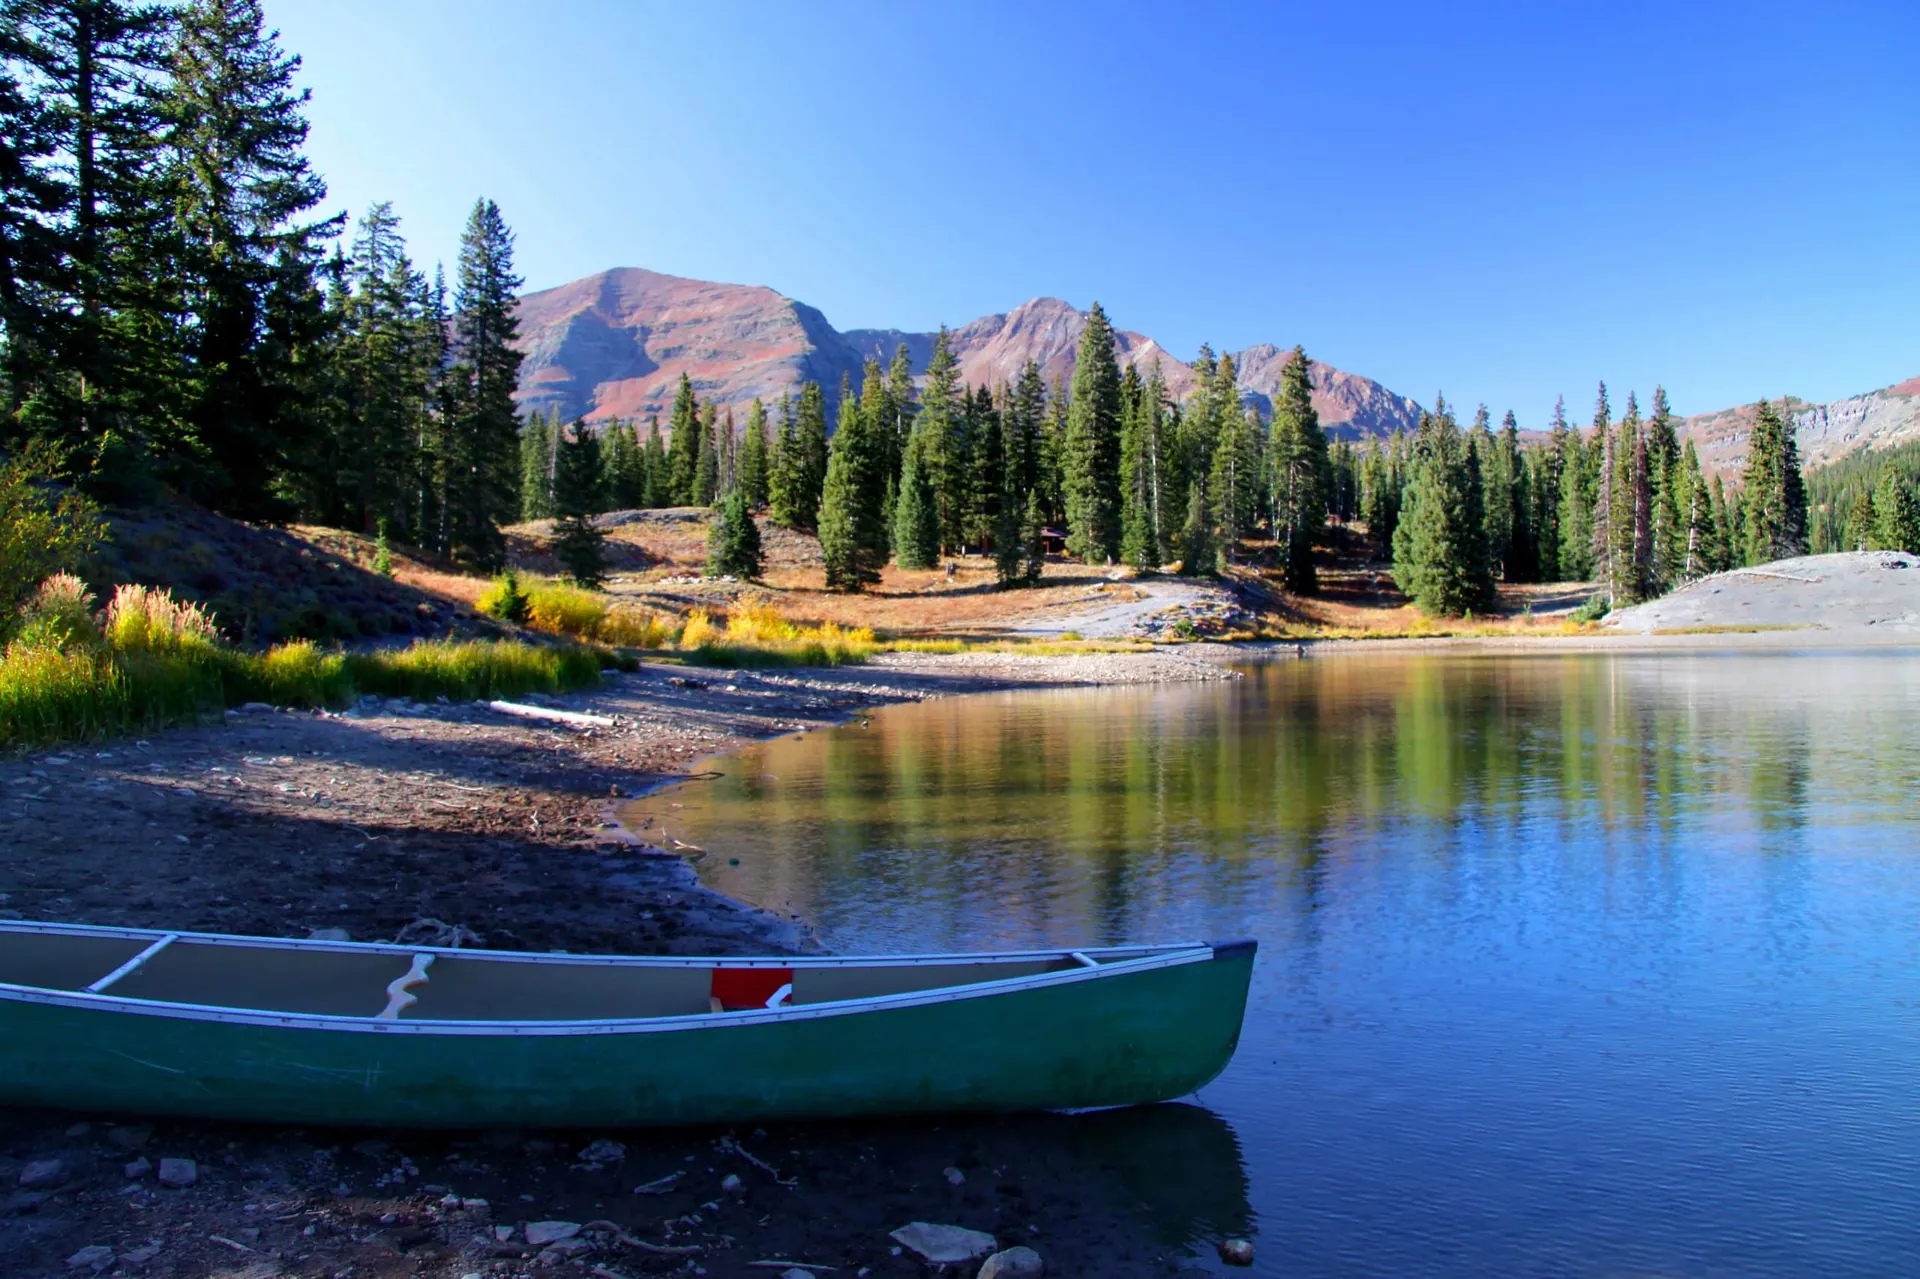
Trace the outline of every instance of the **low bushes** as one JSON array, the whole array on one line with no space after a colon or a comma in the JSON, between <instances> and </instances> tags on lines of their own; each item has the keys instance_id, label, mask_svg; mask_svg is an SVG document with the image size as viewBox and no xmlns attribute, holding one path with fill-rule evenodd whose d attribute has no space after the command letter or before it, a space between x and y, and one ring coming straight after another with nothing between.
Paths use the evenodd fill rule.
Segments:
<instances>
[{"instance_id":1,"label":"low bushes","mask_svg":"<svg viewBox=\"0 0 1920 1279\"><path fill-rule=\"evenodd\" d=\"M616 604L605 595L563 583L545 582L523 589L513 574L496 579L476 601L478 610L503 620L520 622L547 633L628 648L657 649L674 643L680 629L677 623L657 613L634 606Z\"/></svg>"}]
</instances>

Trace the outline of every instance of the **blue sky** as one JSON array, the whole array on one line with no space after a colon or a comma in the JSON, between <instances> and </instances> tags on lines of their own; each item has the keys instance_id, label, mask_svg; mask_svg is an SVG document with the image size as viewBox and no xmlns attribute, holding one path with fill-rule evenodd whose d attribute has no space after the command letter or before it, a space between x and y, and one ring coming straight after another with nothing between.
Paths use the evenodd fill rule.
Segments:
<instances>
[{"instance_id":1,"label":"blue sky","mask_svg":"<svg viewBox=\"0 0 1920 1279\"><path fill-rule=\"evenodd\" d=\"M533 289L619 265L771 287L820 308L838 328L954 326L1042 294L1103 303L1116 322L1187 356L1200 344L1305 343L1311 354L1429 403L1435 391L1540 425L1560 392L1583 421L1602 377L1619 402L1662 381L1683 413L1789 393L1820 401L1876 388L1920 372L1920 4L1342 3L1243 6L1013 3L638 3L628 0L266 0L313 93L311 152L339 208L392 199L418 260L451 259L462 219L478 194L495 198L518 235L518 264Z\"/></svg>"}]
</instances>

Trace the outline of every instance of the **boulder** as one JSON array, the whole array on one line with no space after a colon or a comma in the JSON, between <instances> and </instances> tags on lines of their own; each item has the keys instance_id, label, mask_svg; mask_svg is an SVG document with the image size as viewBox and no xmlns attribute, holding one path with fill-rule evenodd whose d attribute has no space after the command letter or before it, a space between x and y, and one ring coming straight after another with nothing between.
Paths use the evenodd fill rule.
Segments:
<instances>
[{"instance_id":1,"label":"boulder","mask_svg":"<svg viewBox=\"0 0 1920 1279\"><path fill-rule=\"evenodd\" d=\"M977 1279L1041 1279L1045 1272L1044 1260L1033 1249L1023 1246L1016 1246L993 1254L986 1259L978 1273Z\"/></svg>"},{"instance_id":2,"label":"boulder","mask_svg":"<svg viewBox=\"0 0 1920 1279\"><path fill-rule=\"evenodd\" d=\"M80 1249L66 1259L66 1265L71 1269L83 1269L99 1271L111 1266L115 1259L115 1252L111 1247L104 1245L91 1245Z\"/></svg>"},{"instance_id":3,"label":"boulder","mask_svg":"<svg viewBox=\"0 0 1920 1279\"><path fill-rule=\"evenodd\" d=\"M891 1238L931 1266L964 1265L981 1259L996 1251L997 1241L992 1235L956 1226L921 1222L913 1222L890 1233Z\"/></svg>"},{"instance_id":4,"label":"boulder","mask_svg":"<svg viewBox=\"0 0 1920 1279\"><path fill-rule=\"evenodd\" d=\"M197 1165L193 1160L182 1158L161 1158L158 1167L158 1180L163 1185L174 1188L185 1188L196 1184L198 1177Z\"/></svg>"},{"instance_id":5,"label":"boulder","mask_svg":"<svg viewBox=\"0 0 1920 1279\"><path fill-rule=\"evenodd\" d=\"M71 1170L64 1160L55 1157L30 1161L23 1167L18 1176L18 1184L22 1189L33 1190L49 1189L66 1183L71 1177Z\"/></svg>"},{"instance_id":6,"label":"boulder","mask_svg":"<svg viewBox=\"0 0 1920 1279\"><path fill-rule=\"evenodd\" d=\"M535 1247L542 1247L575 1237L580 1233L581 1227L579 1223L563 1221L538 1221L528 1223L525 1228L525 1239L528 1244Z\"/></svg>"}]
</instances>

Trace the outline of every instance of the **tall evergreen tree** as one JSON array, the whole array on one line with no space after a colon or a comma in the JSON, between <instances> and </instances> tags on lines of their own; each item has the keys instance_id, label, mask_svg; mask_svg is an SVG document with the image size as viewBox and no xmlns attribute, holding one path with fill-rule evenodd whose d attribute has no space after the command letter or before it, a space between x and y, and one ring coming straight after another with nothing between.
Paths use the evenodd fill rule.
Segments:
<instances>
[{"instance_id":1,"label":"tall evergreen tree","mask_svg":"<svg viewBox=\"0 0 1920 1279\"><path fill-rule=\"evenodd\" d=\"M1270 486L1275 539L1287 589L1300 594L1317 594L1318 584L1313 558L1313 545L1324 534L1327 482L1330 477L1326 439L1311 399L1310 365L1302 347L1296 346L1282 369L1280 390L1274 401L1270 437Z\"/></svg>"},{"instance_id":2,"label":"tall evergreen tree","mask_svg":"<svg viewBox=\"0 0 1920 1279\"><path fill-rule=\"evenodd\" d=\"M545 418L536 415L527 419L521 430L520 443L521 472L519 519L528 521L551 518L554 514L553 485L553 456L555 444L553 429Z\"/></svg>"},{"instance_id":3,"label":"tall evergreen tree","mask_svg":"<svg viewBox=\"0 0 1920 1279\"><path fill-rule=\"evenodd\" d=\"M1423 611L1436 616L1487 608L1493 601L1493 583L1484 541L1483 489L1477 461L1441 397L1432 413L1423 416L1414 447L1414 460L1395 537L1394 576L1399 586Z\"/></svg>"},{"instance_id":4,"label":"tall evergreen tree","mask_svg":"<svg viewBox=\"0 0 1920 1279\"><path fill-rule=\"evenodd\" d=\"M694 456L692 485L684 499L688 505L712 506L719 493L720 443L720 428L717 403L709 400L703 407L694 434Z\"/></svg>"},{"instance_id":5,"label":"tall evergreen tree","mask_svg":"<svg viewBox=\"0 0 1920 1279\"><path fill-rule=\"evenodd\" d=\"M712 576L732 576L748 580L758 579L762 571L762 539L746 498L744 486L735 485L720 502L719 512L709 529L709 551L706 570Z\"/></svg>"},{"instance_id":6,"label":"tall evergreen tree","mask_svg":"<svg viewBox=\"0 0 1920 1279\"><path fill-rule=\"evenodd\" d=\"M1769 401L1762 400L1757 407L1742 487L1746 563L1755 564L1802 555L1807 552L1807 511L1805 491L1793 430Z\"/></svg>"},{"instance_id":7,"label":"tall evergreen tree","mask_svg":"<svg viewBox=\"0 0 1920 1279\"><path fill-rule=\"evenodd\" d=\"M575 585L596 590L605 581L605 533L590 518L601 507L603 470L599 440L582 421L577 420L560 433L554 468L554 507L557 517L553 532L553 552Z\"/></svg>"},{"instance_id":8,"label":"tall evergreen tree","mask_svg":"<svg viewBox=\"0 0 1920 1279\"><path fill-rule=\"evenodd\" d=\"M969 396L958 380L958 362L951 349L950 336L943 325L937 335L906 449L934 494L941 545L948 552L956 552L966 540L971 480L968 464L967 415Z\"/></svg>"},{"instance_id":9,"label":"tall evergreen tree","mask_svg":"<svg viewBox=\"0 0 1920 1279\"><path fill-rule=\"evenodd\" d=\"M887 555L887 531L884 521L884 449L874 436L869 415L862 413L850 385L843 381L840 403L840 424L832 439L819 514L819 534L828 590L854 593L879 581ZM877 362L868 362L865 392L885 396L884 382Z\"/></svg>"},{"instance_id":10,"label":"tall evergreen tree","mask_svg":"<svg viewBox=\"0 0 1920 1279\"><path fill-rule=\"evenodd\" d=\"M674 402L669 415L669 431L667 443L667 485L672 505L692 504L696 486L696 473L700 447L700 407L688 376L683 370L678 384Z\"/></svg>"},{"instance_id":11,"label":"tall evergreen tree","mask_svg":"<svg viewBox=\"0 0 1920 1279\"><path fill-rule=\"evenodd\" d=\"M1123 560L1140 571L1157 571L1167 559L1167 522L1162 506L1167 460L1166 422L1167 390L1157 357L1146 381L1140 388L1128 422L1122 452L1123 512Z\"/></svg>"},{"instance_id":12,"label":"tall evergreen tree","mask_svg":"<svg viewBox=\"0 0 1920 1279\"><path fill-rule=\"evenodd\" d=\"M1682 457L1677 428L1664 387L1656 386L1646 432L1649 477L1651 486L1651 524L1653 548L1650 575L1655 592L1666 590L1680 573L1685 556L1685 525L1683 520L1681 487L1685 480L1681 468Z\"/></svg>"},{"instance_id":13,"label":"tall evergreen tree","mask_svg":"<svg viewBox=\"0 0 1920 1279\"><path fill-rule=\"evenodd\" d=\"M603 507L607 510L633 510L642 508L646 501L647 479L644 455L636 435L634 423L615 418L606 423L600 442L605 474L603 489Z\"/></svg>"},{"instance_id":14,"label":"tall evergreen tree","mask_svg":"<svg viewBox=\"0 0 1920 1279\"><path fill-rule=\"evenodd\" d=\"M1721 557L1711 491L1705 482L1693 442L1689 438L1675 469L1677 480L1674 487L1680 524L1679 549L1674 571L1679 581L1689 581L1716 570Z\"/></svg>"},{"instance_id":15,"label":"tall evergreen tree","mask_svg":"<svg viewBox=\"0 0 1920 1279\"><path fill-rule=\"evenodd\" d=\"M505 561L505 543L499 528L517 509L518 421L513 398L522 356L517 347L517 291L522 281L513 268L513 236L493 201L481 199L473 208L461 239L453 320L452 419L448 429L447 500L451 542L445 549L489 572Z\"/></svg>"},{"instance_id":16,"label":"tall evergreen tree","mask_svg":"<svg viewBox=\"0 0 1920 1279\"><path fill-rule=\"evenodd\" d=\"M766 507L768 502L771 453L768 425L764 404L756 396L749 409L745 437L741 448L739 472L739 486L749 507L755 509Z\"/></svg>"},{"instance_id":17,"label":"tall evergreen tree","mask_svg":"<svg viewBox=\"0 0 1920 1279\"><path fill-rule=\"evenodd\" d=\"M1844 516L1842 545L1844 550L1857 552L1872 549L1876 538L1876 521L1871 490L1862 488L1854 493Z\"/></svg>"},{"instance_id":18,"label":"tall evergreen tree","mask_svg":"<svg viewBox=\"0 0 1920 1279\"><path fill-rule=\"evenodd\" d=\"M1875 518L1874 548L1920 554L1920 498L1912 481L1902 475L1897 467L1888 465L1883 468L1880 484L1874 500Z\"/></svg>"},{"instance_id":19,"label":"tall evergreen tree","mask_svg":"<svg viewBox=\"0 0 1920 1279\"><path fill-rule=\"evenodd\" d=\"M1120 377L1113 349L1113 333L1101 306L1093 303L1080 341L1071 386L1062 451L1062 488L1068 532L1068 549L1089 563L1119 557L1121 538L1120 466Z\"/></svg>"},{"instance_id":20,"label":"tall evergreen tree","mask_svg":"<svg viewBox=\"0 0 1920 1279\"><path fill-rule=\"evenodd\" d=\"M1208 500L1206 474L1196 474L1189 480L1186 518L1180 534L1180 574L1187 576L1208 576L1217 571L1217 553L1213 535L1211 506Z\"/></svg>"},{"instance_id":21,"label":"tall evergreen tree","mask_svg":"<svg viewBox=\"0 0 1920 1279\"><path fill-rule=\"evenodd\" d=\"M922 467L919 449L908 449L905 468L899 483L892 525L892 544L897 563L902 569L928 569L934 567L939 557L939 526L935 495Z\"/></svg>"},{"instance_id":22,"label":"tall evergreen tree","mask_svg":"<svg viewBox=\"0 0 1920 1279\"><path fill-rule=\"evenodd\" d=\"M671 482L666 447L661 434L657 413L650 415L648 434L642 449L646 486L643 504L650 509L672 505L670 490Z\"/></svg>"}]
</instances>

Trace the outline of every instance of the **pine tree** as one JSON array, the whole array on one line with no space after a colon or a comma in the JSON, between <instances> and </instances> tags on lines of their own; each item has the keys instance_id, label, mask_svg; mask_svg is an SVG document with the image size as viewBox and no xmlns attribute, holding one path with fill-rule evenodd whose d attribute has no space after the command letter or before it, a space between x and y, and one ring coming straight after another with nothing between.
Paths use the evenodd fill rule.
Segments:
<instances>
[{"instance_id":1,"label":"pine tree","mask_svg":"<svg viewBox=\"0 0 1920 1279\"><path fill-rule=\"evenodd\" d=\"M648 508L658 508L672 505L670 468L657 414L650 416L648 435L642 451L646 485L643 505Z\"/></svg>"},{"instance_id":2,"label":"pine tree","mask_svg":"<svg viewBox=\"0 0 1920 1279\"><path fill-rule=\"evenodd\" d=\"M647 480L644 455L637 439L634 423L615 418L606 423L601 439L601 450L605 472L603 499L605 509L622 511L641 509L646 503Z\"/></svg>"},{"instance_id":3,"label":"pine tree","mask_svg":"<svg viewBox=\"0 0 1920 1279\"><path fill-rule=\"evenodd\" d=\"M598 440L582 421L577 420L560 434L555 462L553 502L557 517L553 531L552 551L575 585L595 590L605 582L605 534L590 518L601 506L602 467Z\"/></svg>"},{"instance_id":4,"label":"pine tree","mask_svg":"<svg viewBox=\"0 0 1920 1279\"><path fill-rule=\"evenodd\" d=\"M1805 492L1793 431L1770 402L1762 400L1757 407L1742 488L1746 563L1755 564L1802 555L1807 552L1807 512Z\"/></svg>"},{"instance_id":5,"label":"pine tree","mask_svg":"<svg viewBox=\"0 0 1920 1279\"><path fill-rule=\"evenodd\" d=\"M1863 487L1855 492L1844 516L1843 533L1844 549L1850 551L1865 551L1873 548L1877 531L1877 524L1871 492Z\"/></svg>"},{"instance_id":6,"label":"pine tree","mask_svg":"<svg viewBox=\"0 0 1920 1279\"><path fill-rule=\"evenodd\" d=\"M1045 404L1038 444L1034 488L1040 494L1043 520L1052 521L1064 518L1064 460L1067 429L1067 397L1057 376Z\"/></svg>"},{"instance_id":7,"label":"pine tree","mask_svg":"<svg viewBox=\"0 0 1920 1279\"><path fill-rule=\"evenodd\" d=\"M886 405L890 417L884 433L886 475L896 490L903 470L905 454L916 410L911 359L908 346L903 342L898 344L888 371Z\"/></svg>"},{"instance_id":8,"label":"pine tree","mask_svg":"<svg viewBox=\"0 0 1920 1279\"><path fill-rule=\"evenodd\" d=\"M791 497L795 514L791 526L811 530L816 528L824 495L825 479L829 461L824 394L817 383L810 382L803 385L797 404Z\"/></svg>"},{"instance_id":9,"label":"pine tree","mask_svg":"<svg viewBox=\"0 0 1920 1279\"><path fill-rule=\"evenodd\" d=\"M892 542L897 564L904 569L931 569L937 563L940 551L938 517L935 495L922 467L918 450L909 448L895 503L892 530Z\"/></svg>"},{"instance_id":10,"label":"pine tree","mask_svg":"<svg viewBox=\"0 0 1920 1279\"><path fill-rule=\"evenodd\" d=\"M1161 508L1165 471L1166 388L1157 357L1146 382L1140 386L1122 443L1123 523L1122 558L1139 571L1157 571L1167 558L1164 515Z\"/></svg>"},{"instance_id":11,"label":"pine tree","mask_svg":"<svg viewBox=\"0 0 1920 1279\"><path fill-rule=\"evenodd\" d=\"M285 333L274 333L274 317L317 302L316 278L326 242L339 232L345 216L303 220L325 197L326 187L302 153L308 129L303 112L310 93L293 87L299 59L281 53L256 0L196 0L181 11L169 57L169 76L160 104L164 198L172 209L170 283L185 301L190 317L179 329L188 366L183 405L163 471L184 494L231 514L260 519L285 512L273 499L276 485L305 442L298 433L311 423ZM497 497L512 502L512 471Z\"/></svg>"},{"instance_id":12,"label":"pine tree","mask_svg":"<svg viewBox=\"0 0 1920 1279\"><path fill-rule=\"evenodd\" d=\"M1326 487L1330 474L1326 439L1311 399L1310 365L1302 347L1296 346L1282 369L1280 390L1274 401L1270 437L1270 499L1276 542L1287 590L1300 594L1316 594L1318 585L1312 547L1324 534L1327 500Z\"/></svg>"},{"instance_id":13,"label":"pine tree","mask_svg":"<svg viewBox=\"0 0 1920 1279\"><path fill-rule=\"evenodd\" d=\"M1377 442L1367 453L1362 465L1361 518L1367 523L1369 540L1376 556L1390 556L1400 508L1401 485L1390 460L1390 447Z\"/></svg>"},{"instance_id":14,"label":"pine tree","mask_svg":"<svg viewBox=\"0 0 1920 1279\"><path fill-rule=\"evenodd\" d=\"M745 438L742 445L739 470L739 486L750 509L765 508L769 499L769 478L771 454L767 419L764 404L756 396L749 409Z\"/></svg>"},{"instance_id":15,"label":"pine tree","mask_svg":"<svg viewBox=\"0 0 1920 1279\"><path fill-rule=\"evenodd\" d=\"M1685 527L1682 510L1682 484L1686 482L1681 467L1682 458L1677 429L1664 387L1656 386L1653 399L1653 409L1646 431L1649 476L1652 485L1651 504L1653 548L1650 576L1655 594L1666 590L1680 572L1685 556Z\"/></svg>"},{"instance_id":16,"label":"pine tree","mask_svg":"<svg viewBox=\"0 0 1920 1279\"><path fill-rule=\"evenodd\" d=\"M1537 580L1537 553L1528 484L1528 473L1519 439L1516 415L1509 409L1504 416L1496 447L1495 462L1489 492L1489 528L1504 526L1505 545L1489 547L1500 578L1510 582L1528 582ZM1491 513L1497 506L1502 513L1496 522Z\"/></svg>"},{"instance_id":17,"label":"pine tree","mask_svg":"<svg viewBox=\"0 0 1920 1279\"><path fill-rule=\"evenodd\" d=\"M1679 581L1689 581L1716 570L1719 562L1718 529L1712 494L1704 480L1693 441L1688 439L1675 470L1678 480L1674 487L1680 517L1680 546L1674 569Z\"/></svg>"},{"instance_id":18,"label":"pine tree","mask_svg":"<svg viewBox=\"0 0 1920 1279\"><path fill-rule=\"evenodd\" d=\"M520 443L521 470L519 519L527 521L551 518L554 514L552 456L554 447L553 431L545 419L536 415L528 418L521 430Z\"/></svg>"},{"instance_id":19,"label":"pine tree","mask_svg":"<svg viewBox=\"0 0 1920 1279\"><path fill-rule=\"evenodd\" d=\"M1482 483L1478 464L1441 397L1433 413L1423 415L1415 446L1415 456L1395 537L1393 574L1400 589L1429 615L1452 615L1488 607L1493 601L1493 581L1486 557Z\"/></svg>"},{"instance_id":20,"label":"pine tree","mask_svg":"<svg viewBox=\"0 0 1920 1279\"><path fill-rule=\"evenodd\" d=\"M1187 576L1209 576L1216 572L1217 564L1211 513L1207 495L1207 484L1205 475L1195 474L1189 482L1187 514L1180 538L1181 559L1180 574Z\"/></svg>"},{"instance_id":21,"label":"pine tree","mask_svg":"<svg viewBox=\"0 0 1920 1279\"><path fill-rule=\"evenodd\" d=\"M967 423L968 459L967 541L983 551L992 544L999 522L1006 466L999 412L987 387L982 384L968 399Z\"/></svg>"},{"instance_id":22,"label":"pine tree","mask_svg":"<svg viewBox=\"0 0 1920 1279\"><path fill-rule=\"evenodd\" d=\"M160 129L159 92L176 12L169 7L118 0L9 0L4 9L8 38L0 140L8 164L1 176L6 263L0 273L0 320L4 320L4 391L14 436L37 440L54 450L55 462L115 497L144 496L148 452L172 447L180 402L178 313L184 305L171 287L173 238L153 139Z\"/></svg>"},{"instance_id":23,"label":"pine tree","mask_svg":"<svg viewBox=\"0 0 1920 1279\"><path fill-rule=\"evenodd\" d=\"M721 502L718 516L710 526L706 572L712 576L732 576L747 580L758 580L762 571L762 543L759 530L749 507L744 487L736 485Z\"/></svg>"},{"instance_id":24,"label":"pine tree","mask_svg":"<svg viewBox=\"0 0 1920 1279\"><path fill-rule=\"evenodd\" d=\"M1920 555L1920 495L1916 495L1914 484L1902 476L1896 465L1889 464L1883 467L1880 485L1873 504L1876 518L1874 549L1895 550Z\"/></svg>"},{"instance_id":25,"label":"pine tree","mask_svg":"<svg viewBox=\"0 0 1920 1279\"><path fill-rule=\"evenodd\" d=\"M1121 531L1119 420L1120 414L1120 377L1113 349L1113 334L1101 306L1093 303L1079 345L1071 386L1062 452L1062 485L1070 551L1089 563L1116 558L1120 553Z\"/></svg>"},{"instance_id":26,"label":"pine tree","mask_svg":"<svg viewBox=\"0 0 1920 1279\"><path fill-rule=\"evenodd\" d=\"M1019 495L1023 507L1026 494L1040 485L1041 454L1040 437L1046 410L1046 389L1037 363L1030 358L1024 362L1010 393L1007 407L1003 413L1003 450L1006 460L1010 490Z\"/></svg>"},{"instance_id":27,"label":"pine tree","mask_svg":"<svg viewBox=\"0 0 1920 1279\"><path fill-rule=\"evenodd\" d=\"M1616 557L1622 500L1616 480L1620 469L1605 383L1600 382L1590 447L1597 450L1598 460L1591 515L1591 528L1587 530L1591 569L1599 580L1610 604L1618 600L1620 575Z\"/></svg>"},{"instance_id":28,"label":"pine tree","mask_svg":"<svg viewBox=\"0 0 1920 1279\"><path fill-rule=\"evenodd\" d=\"M692 504L696 485L696 472L700 448L700 407L687 374L683 370L669 416L669 431L667 443L667 465L669 505Z\"/></svg>"},{"instance_id":29,"label":"pine tree","mask_svg":"<svg viewBox=\"0 0 1920 1279\"><path fill-rule=\"evenodd\" d=\"M957 552L967 538L971 479L968 466L966 419L970 397L958 380L958 362L952 351L948 332L943 325L937 335L906 450L907 458L916 465L934 493L941 546L945 552Z\"/></svg>"},{"instance_id":30,"label":"pine tree","mask_svg":"<svg viewBox=\"0 0 1920 1279\"><path fill-rule=\"evenodd\" d=\"M695 453L693 483L685 498L688 505L711 507L719 495L720 481L721 428L718 415L718 405L710 400L703 408L700 420L695 430Z\"/></svg>"},{"instance_id":31,"label":"pine tree","mask_svg":"<svg viewBox=\"0 0 1920 1279\"><path fill-rule=\"evenodd\" d=\"M871 428L870 416L862 412L849 384L843 381L840 402L840 425L833 436L820 505L819 535L828 591L857 592L879 581L887 554L887 533L882 510L885 486L884 453ZM869 393L885 395L878 364L870 361L866 380Z\"/></svg>"},{"instance_id":32,"label":"pine tree","mask_svg":"<svg viewBox=\"0 0 1920 1279\"><path fill-rule=\"evenodd\" d=\"M522 279L513 270L513 237L493 201L482 199L475 204L461 240L453 321L452 418L448 428L447 501L452 552L489 572L505 561L505 543L499 528L517 509L518 420L513 400L522 356L517 347L517 291Z\"/></svg>"}]
</instances>

